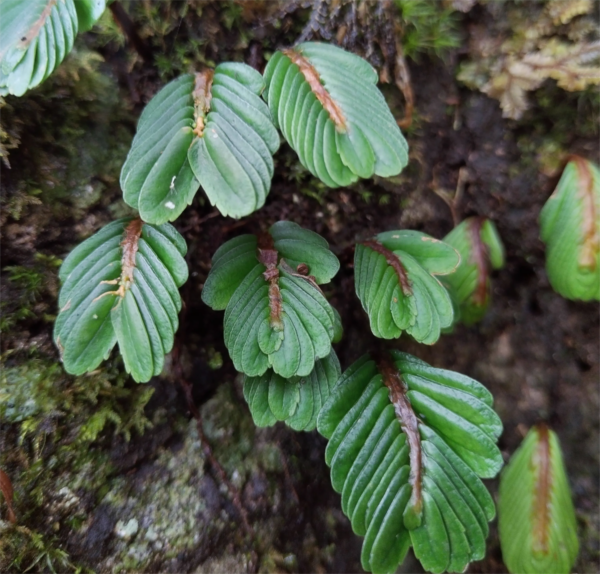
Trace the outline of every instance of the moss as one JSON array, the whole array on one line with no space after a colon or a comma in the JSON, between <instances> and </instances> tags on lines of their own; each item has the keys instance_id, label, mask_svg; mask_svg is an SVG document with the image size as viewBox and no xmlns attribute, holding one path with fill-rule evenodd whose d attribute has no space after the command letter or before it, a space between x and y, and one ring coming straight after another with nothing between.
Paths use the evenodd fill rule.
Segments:
<instances>
[{"instance_id":1,"label":"moss","mask_svg":"<svg viewBox=\"0 0 600 574\"><path fill-rule=\"evenodd\" d=\"M2 130L12 142L9 159L11 166L1 198L2 206L15 219L22 217L25 205L43 204L55 214L82 218L92 205L109 202L118 190L118 175L132 137L132 131L128 126L115 79L103 71L103 60L98 53L86 48L83 39L79 38L74 49L65 61L47 81L21 98L7 97L2 115Z\"/></svg>"},{"instance_id":2,"label":"moss","mask_svg":"<svg viewBox=\"0 0 600 574\"><path fill-rule=\"evenodd\" d=\"M395 4L399 12L402 29L401 41L404 53L408 57L415 59L424 54L433 54L439 57L443 57L448 49L459 47L461 38L459 33L457 12L448 3L438 2L431 2L427 0L395 0Z\"/></svg>"},{"instance_id":3,"label":"moss","mask_svg":"<svg viewBox=\"0 0 600 574\"><path fill-rule=\"evenodd\" d=\"M3 299L0 303L2 314L0 321L0 332L6 335L8 331L12 330L22 321L39 317L46 321L53 321L54 317L49 306L43 300L55 297L57 289L56 271L61 262L59 258L55 256L36 253L30 265L21 265L7 266L3 268L5 280L3 294Z\"/></svg>"},{"instance_id":4,"label":"moss","mask_svg":"<svg viewBox=\"0 0 600 574\"><path fill-rule=\"evenodd\" d=\"M10 537L1 548L1 565L12 565L18 570L27 568L36 560L41 570L54 568L58 571L78 571L77 567L59 546L59 537L54 533L80 529L86 520L86 513L80 497L90 495L94 497L104 486L113 471L107 452L96 443L97 439L119 433L128 440L134 429L141 434L150 424L144 413L144 408L153 392L152 388L133 385L115 364L104 371L80 377L67 376L59 364L38 355L19 363L10 359L0 373L0 417L6 422L0 461L13 481L15 510L20 527L9 529Z\"/></svg>"}]
</instances>

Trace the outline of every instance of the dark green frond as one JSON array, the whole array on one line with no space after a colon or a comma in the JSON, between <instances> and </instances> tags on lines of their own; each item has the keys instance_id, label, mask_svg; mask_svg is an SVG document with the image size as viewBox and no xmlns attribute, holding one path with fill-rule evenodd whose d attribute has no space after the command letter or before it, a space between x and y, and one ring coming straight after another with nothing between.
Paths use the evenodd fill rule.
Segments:
<instances>
[{"instance_id":1,"label":"dark green frond","mask_svg":"<svg viewBox=\"0 0 600 574\"><path fill-rule=\"evenodd\" d=\"M333 488L342 494L342 507L356 533L365 537L361 557L363 568L374 573L390 573L395 571L411 545L424 568L433 572L463 571L469 562L483 558L489 522L495 515L494 503L480 479L494 477L502 466L502 457L495 443L502 430L501 422L490 406L489 393L476 381L450 372L434 368L404 353L394 352L376 362L365 355L342 375L320 413L316 427L329 441L326 451L326 462L330 466Z\"/></svg>"},{"instance_id":2,"label":"dark green frond","mask_svg":"<svg viewBox=\"0 0 600 574\"><path fill-rule=\"evenodd\" d=\"M576 518L558 436L544 425L537 425L530 430L520 447L512 456L500 479L499 501L498 505L500 540L504 562L511 573L538 574L568 574L574 565L579 549Z\"/></svg>"},{"instance_id":3,"label":"dark green frond","mask_svg":"<svg viewBox=\"0 0 600 574\"><path fill-rule=\"evenodd\" d=\"M376 336L388 339L397 338L404 330L421 343L432 344L438 340L441 330L450 326L454 316L452 302L448 293L436 276L451 273L456 269L460 261L460 254L449 245L420 232L404 230L381 233L373 239L357 244L355 252L355 289L363 307L369 316L371 329Z\"/></svg>"},{"instance_id":4,"label":"dark green frond","mask_svg":"<svg viewBox=\"0 0 600 574\"><path fill-rule=\"evenodd\" d=\"M367 178L377 175L384 177L398 175L408 161L407 144L381 93L376 86L378 78L376 71L363 59L332 45L315 42L306 42L291 49L274 53L265 70L266 89L263 94L272 112L274 121L297 154L302 165L329 187L347 186L361 178Z\"/></svg>"},{"instance_id":5,"label":"dark green frond","mask_svg":"<svg viewBox=\"0 0 600 574\"><path fill-rule=\"evenodd\" d=\"M81 374L96 368L118 342L126 368L137 382L145 382L162 371L165 353L171 352L181 304L178 288L187 280L188 271L184 256L186 252L185 241L171 225L154 226L137 220L124 219L111 223L77 247L64 261L59 274L63 283L59 297L60 312L55 323L54 338L60 350L65 369L72 374Z\"/></svg>"}]
</instances>

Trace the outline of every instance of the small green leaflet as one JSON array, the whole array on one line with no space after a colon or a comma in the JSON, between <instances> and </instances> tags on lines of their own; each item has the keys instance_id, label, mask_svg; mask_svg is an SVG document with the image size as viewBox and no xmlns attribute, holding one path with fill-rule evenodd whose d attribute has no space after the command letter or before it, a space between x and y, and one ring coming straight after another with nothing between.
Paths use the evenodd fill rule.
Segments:
<instances>
[{"instance_id":1,"label":"small green leaflet","mask_svg":"<svg viewBox=\"0 0 600 574\"><path fill-rule=\"evenodd\" d=\"M339 262L322 237L291 222L282 221L273 225L268 232L258 235L244 235L231 240L219 248L213 257L212 267L202 292L202 300L215 310L225 309L224 328L225 342L236 369L250 377L260 377L270 368L283 378L306 377L312 372L316 360L325 358L330 354L332 341L340 330L339 317L328 302L318 286L331 280L339 269Z\"/></svg>"},{"instance_id":2,"label":"small green leaflet","mask_svg":"<svg viewBox=\"0 0 600 574\"><path fill-rule=\"evenodd\" d=\"M87 31L102 13L105 7L105 0L0 0L0 96L9 94L21 96L28 90L40 84L53 72L71 50L78 31Z\"/></svg>"},{"instance_id":3,"label":"small green leaflet","mask_svg":"<svg viewBox=\"0 0 600 574\"><path fill-rule=\"evenodd\" d=\"M556 434L545 425L541 424L532 428L501 474L498 507L500 540L504 562L512 574L568 574L573 567L579 550L576 519L567 476L565 471L561 449Z\"/></svg>"},{"instance_id":4,"label":"small green leaflet","mask_svg":"<svg viewBox=\"0 0 600 574\"><path fill-rule=\"evenodd\" d=\"M75 0L75 5L77 12L79 24L79 32L85 32L91 29L96 21L101 17L106 7L106 0Z\"/></svg>"},{"instance_id":5,"label":"small green leaflet","mask_svg":"<svg viewBox=\"0 0 600 574\"><path fill-rule=\"evenodd\" d=\"M294 430L301 431L312 431L316 426L317 418L322 406L328 398L341 373L339 362L333 349L328 356L315 362L314 368L310 375L306 377L290 379L284 379L269 369L262 375L257 377L244 376L244 396L248 404L255 424L260 427L272 426L278 421L283 421Z\"/></svg>"},{"instance_id":6,"label":"small green leaflet","mask_svg":"<svg viewBox=\"0 0 600 574\"><path fill-rule=\"evenodd\" d=\"M355 252L355 289L363 307L369 316L371 328L375 336L388 339L397 338L404 330L418 341L427 344L434 344L439 338L441 330L452 325L454 315L452 302L446 289L435 276L451 274L460 263L460 255L454 247L420 232L407 230L380 233L373 239L357 244Z\"/></svg>"},{"instance_id":7,"label":"small green leaflet","mask_svg":"<svg viewBox=\"0 0 600 574\"><path fill-rule=\"evenodd\" d=\"M469 562L483 558L489 522L495 515L493 500L479 478L494 478L504 462L495 442L502 431L501 421L492 409L492 396L480 383L463 375L433 367L407 354L393 351L376 362L367 355L358 360L342 375L318 417L317 430L329 440L325 454L334 489L342 494L342 509L350 519L354 531L364 537L361 559L363 568L374 573L394 573L411 545L424 568L432 572L464 571Z\"/></svg>"},{"instance_id":8,"label":"small green leaflet","mask_svg":"<svg viewBox=\"0 0 600 574\"><path fill-rule=\"evenodd\" d=\"M565 298L585 301L600 300L600 171L597 165L581 157L573 156L565 168L557 187L542 209L540 216L541 238L546 244L546 268L552 288Z\"/></svg>"},{"instance_id":9,"label":"small green leaflet","mask_svg":"<svg viewBox=\"0 0 600 574\"><path fill-rule=\"evenodd\" d=\"M72 251L61 266L59 276L63 284L59 296L59 312L54 329L54 340L60 351L65 371L77 375L94 370L118 343L127 370L137 382L145 382L162 371L165 354L171 351L178 324L178 314L181 308L181 300L178 289L188 278L188 268L184 258L187 248L184 240L171 225L154 226L135 219L126 218L110 223Z\"/></svg>"},{"instance_id":10,"label":"small green leaflet","mask_svg":"<svg viewBox=\"0 0 600 574\"><path fill-rule=\"evenodd\" d=\"M363 59L338 47L318 42L306 42L291 49L276 52L269 61L264 73L266 85L264 96L272 112L274 121L297 154L302 165L329 187L347 186L361 178L369 178L375 175L389 177L399 174L408 162L407 144L377 85L378 75L374 68Z\"/></svg>"},{"instance_id":11,"label":"small green leaflet","mask_svg":"<svg viewBox=\"0 0 600 574\"><path fill-rule=\"evenodd\" d=\"M470 217L454 228L443 240L447 244L452 246L460 253L461 262L454 272L441 278L441 282L448 290L455 306L455 323L459 320L468 325L481 320L485 314L490 302L491 294L491 286L490 275L491 269L501 269L504 265L504 248L494 223L489 219L481 217Z\"/></svg>"},{"instance_id":12,"label":"small green leaflet","mask_svg":"<svg viewBox=\"0 0 600 574\"><path fill-rule=\"evenodd\" d=\"M260 97L264 84L262 77L257 71L242 63L222 63L214 70L184 75L166 85L148 104L141 115L131 149L121 172L121 185L126 203L139 210L143 221L159 224L176 219L192 201L200 185L213 205L225 216L242 217L262 207L270 188L274 166L272 156L279 147L279 138L267 107Z\"/></svg>"}]
</instances>

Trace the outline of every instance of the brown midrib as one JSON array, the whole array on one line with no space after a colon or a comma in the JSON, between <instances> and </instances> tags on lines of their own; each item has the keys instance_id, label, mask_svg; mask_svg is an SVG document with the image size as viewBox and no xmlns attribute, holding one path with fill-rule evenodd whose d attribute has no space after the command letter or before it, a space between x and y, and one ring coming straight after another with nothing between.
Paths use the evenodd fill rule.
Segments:
<instances>
[{"instance_id":1,"label":"brown midrib","mask_svg":"<svg viewBox=\"0 0 600 574\"><path fill-rule=\"evenodd\" d=\"M320 75L310 61L294 49L286 49L282 51L292 62L298 66L305 79L308 83L313 93L317 98L323 107L328 113L336 128L340 132L345 132L347 128L346 119L341 109L321 82Z\"/></svg>"},{"instance_id":2,"label":"brown midrib","mask_svg":"<svg viewBox=\"0 0 600 574\"><path fill-rule=\"evenodd\" d=\"M377 366L382 376L383 382L389 391L389 395L402 429L406 436L409 448L409 456L410 466L409 483L412 487L411 504L416 513L420 513L422 508L422 449L417 418L407 395L406 387L392 358L387 353L379 357Z\"/></svg>"},{"instance_id":3,"label":"brown midrib","mask_svg":"<svg viewBox=\"0 0 600 574\"><path fill-rule=\"evenodd\" d=\"M472 251L472 262L476 265L477 273L476 288L473 297L473 304L480 306L484 306L487 298L488 266L488 257L486 247L481 237L481 230L485 219L482 217L475 217L469 222L468 229L471 237Z\"/></svg>"},{"instance_id":4,"label":"brown midrib","mask_svg":"<svg viewBox=\"0 0 600 574\"><path fill-rule=\"evenodd\" d=\"M387 262L394 270L398 278L402 291L405 296L408 296L412 294L412 290L407 273L399 257L393 252L384 247L381 243L373 239L370 239L362 242L363 245L384 256Z\"/></svg>"},{"instance_id":5,"label":"brown midrib","mask_svg":"<svg viewBox=\"0 0 600 574\"><path fill-rule=\"evenodd\" d=\"M125 282L133 282L134 271L136 266L135 261L143 226L142 220L138 218L133 220L126 228L124 233L124 237L121 243L122 250L121 269L121 285Z\"/></svg>"},{"instance_id":6,"label":"brown midrib","mask_svg":"<svg viewBox=\"0 0 600 574\"><path fill-rule=\"evenodd\" d=\"M57 2L57 0L48 0L47 4L37 20L32 25L22 38L20 38L17 47L21 49L25 49L33 39L37 37L46 20L51 13L52 9Z\"/></svg>"},{"instance_id":7,"label":"brown midrib","mask_svg":"<svg viewBox=\"0 0 600 574\"><path fill-rule=\"evenodd\" d=\"M571 156L570 160L575 163L578 173L578 190L583 203L583 216L582 220L583 240L582 250L579 259L579 266L594 271L596 268L596 262L597 256L600 250L600 239L596 225L597 218L596 207L594 200L594 181L587 161L583 158L579 156Z\"/></svg>"},{"instance_id":8,"label":"brown midrib","mask_svg":"<svg viewBox=\"0 0 600 574\"><path fill-rule=\"evenodd\" d=\"M282 299L279 284L279 274L278 263L279 255L274 245L274 241L271 235L267 231L258 235L257 250L257 259L266 269L262 276L269 285L269 289L268 293L269 299L270 321L271 327L277 330L283 329L282 318Z\"/></svg>"},{"instance_id":9,"label":"brown midrib","mask_svg":"<svg viewBox=\"0 0 600 574\"><path fill-rule=\"evenodd\" d=\"M541 424L536 427L539 438L535 455L537 459L537 475L533 486L536 490L533 510L534 514L533 518L534 524L534 550L540 551L544 553L548 552L548 545L550 518L550 494L552 486L551 466L550 462L551 458L548 426Z\"/></svg>"},{"instance_id":10,"label":"brown midrib","mask_svg":"<svg viewBox=\"0 0 600 574\"><path fill-rule=\"evenodd\" d=\"M205 118L209 111L212 97L211 91L214 74L213 70L208 69L195 74L195 81L193 94L194 106L194 117L195 123L193 133L198 137L204 137Z\"/></svg>"}]
</instances>

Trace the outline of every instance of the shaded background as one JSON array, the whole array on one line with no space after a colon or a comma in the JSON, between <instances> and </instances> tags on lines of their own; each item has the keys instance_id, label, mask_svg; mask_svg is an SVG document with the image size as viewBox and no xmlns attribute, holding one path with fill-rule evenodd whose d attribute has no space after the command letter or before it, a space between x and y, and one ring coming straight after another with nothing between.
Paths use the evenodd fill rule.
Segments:
<instances>
[{"instance_id":1,"label":"shaded background","mask_svg":"<svg viewBox=\"0 0 600 574\"><path fill-rule=\"evenodd\" d=\"M0 521L0 567L1 571L194 572L360 572L360 541L341 512L323 460L325 441L315 433L295 433L281 424L269 429L255 429L222 340L222 313L212 312L199 298L216 247L235 235L265 229L279 219L290 219L325 236L343 267L326 292L342 316L346 336L336 348L343 368L381 343L370 335L367 317L353 291L353 243L385 229L412 228L442 238L454 226L446 198L463 188L456 209L460 218L478 214L494 219L507 249L507 266L493 277L493 302L484 322L469 328L461 326L429 348L403 337L393 345L433 364L475 377L491 390L505 429L499 444L507 460L533 423L546 419L560 437L573 492L581 542L577 572L599 571L598 304L571 303L552 292L544 268L544 248L539 239L538 213L557 182L566 154L576 153L598 162L599 96L595 89L567 92L530 65L531 77L517 79L510 74L510 61L531 62L531 54L547 53L556 41L576 51L594 35L599 4L582 2L409 1L356 3L338 0L291 2L141 1L113 4L120 28L108 10L93 31L78 38L75 50L46 83L21 98L1 99L2 204L1 397L0 464L13 482L17 526ZM200 193L175 224L189 244L190 279L182 289L184 308L174 350L161 377L138 386L125 375L117 352L98 371L78 378L64 374L51 339L58 289L57 268L70 249L109 221L132 212L122 201L118 180L142 108L160 87L181 73L229 60L244 61L261 70L271 53L300 39L330 39L369 59L379 70L384 92L395 116L403 123L410 148L410 166L397 178L360 182L349 188L330 191L303 169L285 142L277 154L273 186L264 209L240 221L222 218ZM471 565L468 572L505 572L493 522L485 560ZM578 65L576 59L554 59L554 78L568 77ZM419 564L409 556L401 571L420 572ZM574 19L560 12L578 4ZM498 481L487 481L495 496Z\"/></svg>"}]
</instances>

